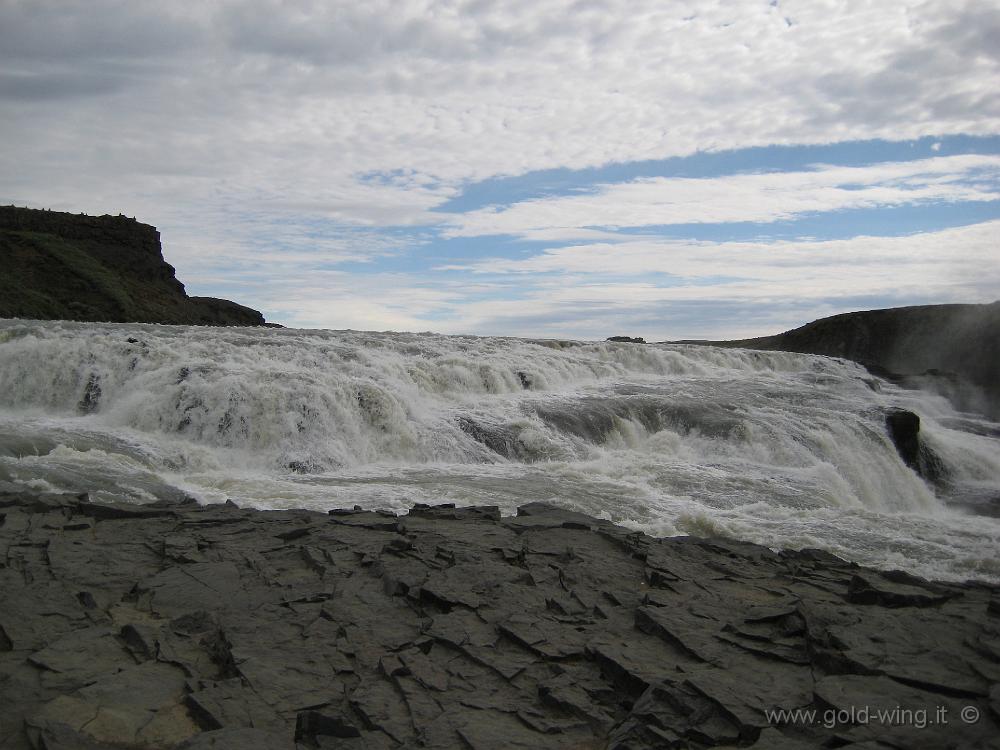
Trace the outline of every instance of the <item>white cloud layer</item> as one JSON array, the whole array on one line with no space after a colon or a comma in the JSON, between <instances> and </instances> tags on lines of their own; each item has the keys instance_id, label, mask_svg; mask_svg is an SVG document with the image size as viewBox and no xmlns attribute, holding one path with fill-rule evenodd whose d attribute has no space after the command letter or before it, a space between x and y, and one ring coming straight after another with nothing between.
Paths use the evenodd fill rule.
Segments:
<instances>
[{"instance_id":1,"label":"white cloud layer","mask_svg":"<svg viewBox=\"0 0 1000 750\"><path fill-rule=\"evenodd\" d=\"M936 202L987 201L1000 199L1000 156L964 155L858 167L821 166L809 171L732 175L714 178L645 178L623 183L600 185L587 193L523 201L506 208L492 207L453 216L450 236L510 234L534 240L583 239L587 226L611 229L694 223L773 222L806 214L851 209L880 208Z\"/></svg>"},{"instance_id":2,"label":"white cloud layer","mask_svg":"<svg viewBox=\"0 0 1000 750\"><path fill-rule=\"evenodd\" d=\"M399 0L284 3L279 0L215 0L152 4L110 0L7 0L0 5L0 133L10 147L0 154L0 189L11 198L77 209L143 214L155 222L159 206L214 205L224 199L279 212L300 208L354 222L413 223L422 210L465 181L554 167L581 167L686 154L705 149L1000 131L998 16L993 0L867 2L863 0L752 0L747 2L638 0L515 0L498 4L461 0ZM375 186L358 183L358 174L395 172L398 184Z\"/></svg>"},{"instance_id":3,"label":"white cloud layer","mask_svg":"<svg viewBox=\"0 0 1000 750\"><path fill-rule=\"evenodd\" d=\"M522 260L488 259L448 269L491 274L528 274L551 273L620 276L667 274L684 280L730 278L753 283L762 291L770 285L815 281L815 289L884 293L890 288L907 285L943 286L947 284L989 280L1000 285L1000 264L996 263L1000 249L1000 220L953 229L898 237L859 237L827 241L711 242L652 240L559 247ZM716 283L715 289L725 288L726 283Z\"/></svg>"},{"instance_id":4,"label":"white cloud layer","mask_svg":"<svg viewBox=\"0 0 1000 750\"><path fill-rule=\"evenodd\" d=\"M475 0L209 0L151 3L110 0L0 0L0 201L92 213L123 213L158 226L179 275L202 294L241 289L239 300L298 324L521 333L583 334L609 322L649 321L649 335L672 335L654 306L685 298L740 300L797 295L814 307L824 274L819 266L832 260L830 295L848 295L848 281L874 293L906 288L929 300L946 292L981 296L992 271L975 275L953 254L966 245L982 260L982 237L942 235L953 272L919 254L908 263L904 244L865 238L839 248L674 246L638 237L611 248L614 236L593 227L645 226L654 222L763 221L834 208L994 198L995 185L976 183L974 158L945 156L920 163L693 181L647 180L603 187L595 194L532 202L451 219L455 235L509 232L534 239L597 243L523 261L565 276L527 287L510 260L475 267L499 277L491 291L446 284L428 274L337 275L329 267L403 251L388 227L432 227L443 219L437 208L472 181L551 168L571 169L753 146L1000 134L1000 18L995 1L863 0L511 0L496 4ZM694 288L600 282L592 276L613 255L635 275L645 263L684 276L722 271L730 261L756 281ZM858 251L856 259L891 254L885 266L844 265L837 254ZM996 159L978 160L995 177Z\"/></svg>"},{"instance_id":5,"label":"white cloud layer","mask_svg":"<svg viewBox=\"0 0 1000 750\"><path fill-rule=\"evenodd\" d=\"M731 338L774 333L838 311L896 304L925 304L953 301L986 302L994 300L1000 287L1000 220L965 227L902 237L859 237L836 241L756 242L688 242L657 240L556 248L523 260L487 259L455 270L475 273L471 280L458 272L450 281L388 274L359 278L343 274L307 274L291 270L268 278L244 279L271 308L289 311L288 324L310 327L343 327L535 336L603 338L618 331L657 340L696 337Z\"/></svg>"}]
</instances>

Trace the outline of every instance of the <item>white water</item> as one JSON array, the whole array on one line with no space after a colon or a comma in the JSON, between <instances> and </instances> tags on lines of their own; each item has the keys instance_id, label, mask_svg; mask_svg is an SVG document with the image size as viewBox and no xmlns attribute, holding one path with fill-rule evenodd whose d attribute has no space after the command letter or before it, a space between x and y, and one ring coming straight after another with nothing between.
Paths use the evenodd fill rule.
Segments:
<instances>
[{"instance_id":1,"label":"white water","mask_svg":"<svg viewBox=\"0 0 1000 750\"><path fill-rule=\"evenodd\" d=\"M1000 580L1000 519L971 513L955 501L1000 498L1000 446L995 425L953 411L942 398L877 382L855 364L822 357L693 346L555 342L411 334L0 321L0 479L55 491L90 491L93 497L145 500L187 494L209 503L228 499L262 508L306 507L320 510L354 506L402 510L416 503L498 504L506 514L525 502L544 500L614 520L653 534L721 534L783 548L820 547L863 564L907 569L932 578ZM922 416L922 437L943 460L951 477L942 498L900 460L885 431L884 409L900 405Z\"/></svg>"}]
</instances>

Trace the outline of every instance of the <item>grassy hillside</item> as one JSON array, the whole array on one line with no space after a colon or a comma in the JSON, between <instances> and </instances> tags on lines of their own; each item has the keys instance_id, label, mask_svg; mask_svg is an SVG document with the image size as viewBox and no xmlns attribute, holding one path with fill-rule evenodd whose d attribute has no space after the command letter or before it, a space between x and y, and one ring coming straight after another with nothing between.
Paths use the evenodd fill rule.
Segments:
<instances>
[{"instance_id":1,"label":"grassy hillside","mask_svg":"<svg viewBox=\"0 0 1000 750\"><path fill-rule=\"evenodd\" d=\"M0 317L97 321L227 325L263 325L261 313L228 301L188 296L160 251L159 234L154 227L123 217L94 217L0 206Z\"/></svg>"}]
</instances>

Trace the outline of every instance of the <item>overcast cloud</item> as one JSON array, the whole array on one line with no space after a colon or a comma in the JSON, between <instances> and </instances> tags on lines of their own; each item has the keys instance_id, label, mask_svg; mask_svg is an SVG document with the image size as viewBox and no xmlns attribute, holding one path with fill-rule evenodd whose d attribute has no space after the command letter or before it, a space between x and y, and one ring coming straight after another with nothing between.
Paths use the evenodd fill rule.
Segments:
<instances>
[{"instance_id":1,"label":"overcast cloud","mask_svg":"<svg viewBox=\"0 0 1000 750\"><path fill-rule=\"evenodd\" d=\"M0 0L0 202L93 213L124 213L161 228L166 255L193 293L231 295L285 323L336 327L428 329L480 333L594 335L631 325L658 337L724 331L722 310L753 303L756 314L741 313L741 327L764 333L840 307L876 302L981 301L1000 296L994 278L973 272L960 255L995 261L1000 173L1000 13L994 0L873 2L858 0L667 1L663 0L303 2L215 0L150 4L118 0ZM881 239L859 229L844 247L804 226L796 255L785 237L747 236L748 245L731 246L694 232L684 240L624 233L671 225L795 222L827 213L841 223L864 211L894 211L899 223ZM780 159L721 174L621 174L633 164L710 152L855 143L865 159L844 150L844 162L786 166ZM456 208L483 181L538 174L537 188ZM823 298L812 275L785 273L805 256L810 268L829 262L838 286ZM891 247L892 267L845 264L839 253ZM671 273L687 282L649 278L641 288L595 278L595 273L641 274L645 262L649 274ZM911 157L878 158L865 141L920 143ZM577 183L549 189L545 170L595 170ZM947 273L931 272L933 242L942 233L949 238ZM683 297L716 305L681 318L666 305ZM557 293L523 286L527 269L543 270ZM723 267L688 267L705 242ZM477 244L490 235L508 239L501 249ZM934 211L936 226L915 218L917 210Z\"/></svg>"}]
</instances>

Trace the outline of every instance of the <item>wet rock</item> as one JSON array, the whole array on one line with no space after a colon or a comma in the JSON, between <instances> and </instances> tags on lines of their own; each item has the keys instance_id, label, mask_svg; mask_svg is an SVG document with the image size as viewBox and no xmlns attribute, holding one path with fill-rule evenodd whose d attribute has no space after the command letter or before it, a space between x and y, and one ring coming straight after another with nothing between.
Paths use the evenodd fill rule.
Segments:
<instances>
[{"instance_id":1,"label":"wet rock","mask_svg":"<svg viewBox=\"0 0 1000 750\"><path fill-rule=\"evenodd\" d=\"M102 393L100 382L100 376L95 373L91 373L85 385L83 394L78 405L78 411L82 414L88 414L97 411Z\"/></svg>"},{"instance_id":2,"label":"wet rock","mask_svg":"<svg viewBox=\"0 0 1000 750\"><path fill-rule=\"evenodd\" d=\"M515 458L518 454L518 447L516 437L511 430L503 426L483 424L467 417L458 417L458 424L460 428L477 442L485 446L494 452L506 458Z\"/></svg>"},{"instance_id":3,"label":"wet rock","mask_svg":"<svg viewBox=\"0 0 1000 750\"><path fill-rule=\"evenodd\" d=\"M11 489L0 494L6 520L0 527L0 549L9 550L0 571L0 747L9 748L363 748L706 748L903 747L936 746L987 747L1000 730L997 712L1000 657L995 586L931 583L905 574L864 569L817 550L777 553L753 545L718 539L652 539L604 521L537 502L504 519L494 507L417 506L405 517L357 509L326 514L291 511L262 512L179 502L99 506ZM825 711L898 706L915 711L944 709L956 725L919 730L898 721L823 721ZM783 719L772 711L816 710L815 721ZM979 723L957 726L959 711L969 705L981 714ZM66 532L83 518L85 530Z\"/></svg>"},{"instance_id":4,"label":"wet rock","mask_svg":"<svg viewBox=\"0 0 1000 750\"><path fill-rule=\"evenodd\" d=\"M855 603L877 605L887 607L903 607L907 606L924 607L937 605L957 595L956 592L938 588L930 585L916 577L895 572L892 576L888 574L875 578L861 574L853 576L848 586L847 600Z\"/></svg>"},{"instance_id":5,"label":"wet rock","mask_svg":"<svg viewBox=\"0 0 1000 750\"><path fill-rule=\"evenodd\" d=\"M929 482L938 485L947 482L948 476L945 464L935 452L920 440L920 419L918 415L906 410L894 408L886 412L885 422L890 437L900 456L908 466Z\"/></svg>"},{"instance_id":6,"label":"wet rock","mask_svg":"<svg viewBox=\"0 0 1000 750\"><path fill-rule=\"evenodd\" d=\"M885 421L889 435L900 456L907 465L914 469L918 468L918 463L920 443L919 439L920 419L917 414L903 409L891 409L886 412Z\"/></svg>"},{"instance_id":7,"label":"wet rock","mask_svg":"<svg viewBox=\"0 0 1000 750\"><path fill-rule=\"evenodd\" d=\"M86 503L79 510L80 514L96 520L111 520L136 519L158 517L167 517L175 515L169 507L162 508L140 505L131 505L126 503L116 504L108 504Z\"/></svg>"}]
</instances>

